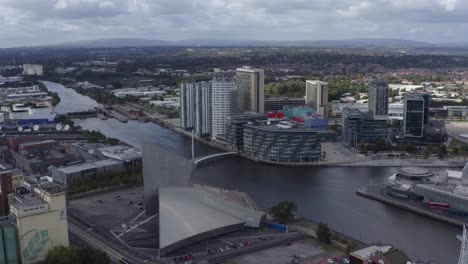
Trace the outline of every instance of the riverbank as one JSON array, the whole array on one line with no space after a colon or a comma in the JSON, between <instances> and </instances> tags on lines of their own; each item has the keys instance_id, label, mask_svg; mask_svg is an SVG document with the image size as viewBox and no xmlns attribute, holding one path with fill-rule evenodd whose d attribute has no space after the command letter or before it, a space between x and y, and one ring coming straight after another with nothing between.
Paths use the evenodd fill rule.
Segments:
<instances>
[{"instance_id":1,"label":"riverbank","mask_svg":"<svg viewBox=\"0 0 468 264\"><path fill-rule=\"evenodd\" d=\"M391 167L357 167L345 166L323 167L292 167L274 166L241 158L230 158L206 166L202 166L193 171L191 183L209 185L227 189L235 189L248 193L263 208L269 208L282 200L294 201L298 206L298 214L315 222L323 222L328 224L329 228L368 243L384 240L405 250L412 259L430 260L439 263L457 263L460 243L455 237L462 230L457 226L438 221L391 206L387 206L369 199L365 199L355 194L358 188L374 183L383 182L386 177L395 171ZM145 123L131 120L127 123L122 123L114 119L103 120L96 118L78 120L78 125L88 130L100 131L107 136L115 138L139 148L149 142L161 145L178 155L190 157L191 140L187 137L151 122ZM90 98L76 93L73 89L68 89L59 84L46 82L48 88L59 94L61 101L55 109L60 114L77 111L83 111L101 106ZM200 156L212 154L216 149L207 145L196 142L196 153ZM177 166L176 160L169 156L167 161L173 166ZM169 120L178 125L179 120Z\"/></svg>"},{"instance_id":2,"label":"riverbank","mask_svg":"<svg viewBox=\"0 0 468 264\"><path fill-rule=\"evenodd\" d=\"M461 168L466 164L466 160L451 160L429 159L374 159L362 158L350 159L346 161L336 161L332 162L324 161L320 161L312 163L284 162L280 162L264 160L260 160L244 153L238 153L242 157L256 162L278 166L288 166L295 167L299 166L310 167L399 167L406 166L410 167L414 166L425 167L444 167ZM171 122L163 119L153 117L150 121L172 131L190 138L192 137L192 132L184 130ZM213 141L197 137L193 137L196 141L217 149L221 151L233 151L231 148ZM330 144L334 144L338 145L341 143L327 143ZM342 147L339 146L334 148L336 149Z\"/></svg>"},{"instance_id":3,"label":"riverbank","mask_svg":"<svg viewBox=\"0 0 468 264\"><path fill-rule=\"evenodd\" d=\"M433 211L427 208L422 202L412 201L402 201L386 196L384 186L375 185L371 186L363 187L355 192L360 196L377 201L397 207L402 209L441 221L449 224L458 226L463 227L464 225L468 225L468 217L449 215L444 213Z\"/></svg>"}]
</instances>

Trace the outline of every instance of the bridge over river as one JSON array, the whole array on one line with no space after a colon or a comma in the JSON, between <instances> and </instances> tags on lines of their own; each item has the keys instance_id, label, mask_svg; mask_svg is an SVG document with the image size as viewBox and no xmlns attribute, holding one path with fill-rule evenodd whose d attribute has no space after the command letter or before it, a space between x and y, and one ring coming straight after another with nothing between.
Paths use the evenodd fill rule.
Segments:
<instances>
[{"instance_id":1,"label":"bridge over river","mask_svg":"<svg viewBox=\"0 0 468 264\"><path fill-rule=\"evenodd\" d=\"M239 155L239 152L225 152L223 153L218 153L204 156L196 158L193 162L196 167L198 167L201 165L208 163L212 161L218 160L226 157L235 156Z\"/></svg>"}]
</instances>

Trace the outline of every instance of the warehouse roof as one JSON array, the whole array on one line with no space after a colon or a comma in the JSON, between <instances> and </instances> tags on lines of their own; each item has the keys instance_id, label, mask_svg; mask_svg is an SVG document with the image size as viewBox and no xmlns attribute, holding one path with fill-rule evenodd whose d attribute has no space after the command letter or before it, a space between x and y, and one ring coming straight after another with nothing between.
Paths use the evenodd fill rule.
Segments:
<instances>
[{"instance_id":1,"label":"warehouse roof","mask_svg":"<svg viewBox=\"0 0 468 264\"><path fill-rule=\"evenodd\" d=\"M116 165L121 164L121 161L117 161L112 159L106 159L104 160L100 160L92 162L84 163L79 164L70 166L62 167L57 168L57 171L60 171L64 173L72 173L90 169L100 168L102 167Z\"/></svg>"}]
</instances>

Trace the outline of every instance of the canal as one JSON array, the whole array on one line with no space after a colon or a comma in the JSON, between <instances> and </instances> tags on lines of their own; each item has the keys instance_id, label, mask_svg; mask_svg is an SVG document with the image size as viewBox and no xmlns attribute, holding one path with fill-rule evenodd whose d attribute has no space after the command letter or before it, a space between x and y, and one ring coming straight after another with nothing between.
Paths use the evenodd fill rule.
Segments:
<instances>
[{"instance_id":1,"label":"canal","mask_svg":"<svg viewBox=\"0 0 468 264\"><path fill-rule=\"evenodd\" d=\"M393 172L393 168L369 167L332 167L326 168L308 167L280 167L256 163L252 161L236 157L208 165L198 169L193 173L192 183L206 184L229 189L235 189L247 192L265 209L284 199L294 201L298 206L298 214L314 221L327 223L331 228L368 243L380 242L389 243L404 250L413 260L432 261L442 264L457 263L460 245L455 235L462 232L460 228L434 220L384 204L357 196L354 191L365 185L383 182L384 178ZM92 118L77 121L84 129L97 130L108 136L117 138L136 147L140 147L147 142L156 142L179 154L190 158L190 140L178 134L152 123L143 123L136 121L122 123L113 119L103 120ZM55 110L60 113L90 109L98 105L94 100L79 94L56 83L44 82L50 91L57 92L62 100ZM196 151L199 156L217 152L206 145L197 144Z\"/></svg>"}]
</instances>

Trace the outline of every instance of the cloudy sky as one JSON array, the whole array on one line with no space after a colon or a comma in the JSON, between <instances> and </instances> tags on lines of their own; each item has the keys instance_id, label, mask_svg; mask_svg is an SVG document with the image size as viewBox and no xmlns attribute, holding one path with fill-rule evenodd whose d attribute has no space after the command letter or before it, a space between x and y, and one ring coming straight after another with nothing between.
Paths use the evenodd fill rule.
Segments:
<instances>
[{"instance_id":1,"label":"cloudy sky","mask_svg":"<svg viewBox=\"0 0 468 264\"><path fill-rule=\"evenodd\" d=\"M309 40L342 39L359 37L400 38L440 43L468 41L468 0L462 0L0 0L0 47L27 46L90 39L123 37L167 40L202 39L280 40Z\"/></svg>"}]
</instances>

